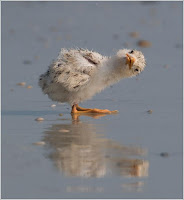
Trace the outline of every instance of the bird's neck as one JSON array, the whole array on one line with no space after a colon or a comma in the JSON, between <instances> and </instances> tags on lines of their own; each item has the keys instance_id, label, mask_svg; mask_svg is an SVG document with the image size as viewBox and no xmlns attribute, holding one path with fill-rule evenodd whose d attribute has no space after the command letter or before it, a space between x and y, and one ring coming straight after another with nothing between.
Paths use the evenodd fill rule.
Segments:
<instances>
[{"instance_id":1,"label":"bird's neck","mask_svg":"<svg viewBox=\"0 0 184 200\"><path fill-rule=\"evenodd\" d=\"M127 78L132 76L130 71L126 65L124 63L123 59L118 57L119 56L114 56L107 59L103 62L101 67L100 69L100 73L99 73L103 78L104 83L107 85L113 85L111 84L115 83L124 78Z\"/></svg>"}]
</instances>

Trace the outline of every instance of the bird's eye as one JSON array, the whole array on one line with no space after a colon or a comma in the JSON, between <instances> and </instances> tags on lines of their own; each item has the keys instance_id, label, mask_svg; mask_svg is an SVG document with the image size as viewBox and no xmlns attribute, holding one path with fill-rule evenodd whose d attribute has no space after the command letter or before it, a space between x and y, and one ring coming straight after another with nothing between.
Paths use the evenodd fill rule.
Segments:
<instances>
[{"instance_id":1,"label":"bird's eye","mask_svg":"<svg viewBox=\"0 0 184 200\"><path fill-rule=\"evenodd\" d=\"M129 52L132 53L130 54L134 53L134 50L133 50Z\"/></svg>"},{"instance_id":2,"label":"bird's eye","mask_svg":"<svg viewBox=\"0 0 184 200\"><path fill-rule=\"evenodd\" d=\"M137 69L133 70L136 71L140 71Z\"/></svg>"}]
</instances>

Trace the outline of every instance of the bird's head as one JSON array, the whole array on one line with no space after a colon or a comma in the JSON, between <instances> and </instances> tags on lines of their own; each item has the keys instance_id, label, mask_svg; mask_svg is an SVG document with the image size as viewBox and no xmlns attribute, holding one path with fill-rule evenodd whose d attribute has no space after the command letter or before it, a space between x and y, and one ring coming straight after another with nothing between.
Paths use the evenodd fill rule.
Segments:
<instances>
[{"instance_id":1,"label":"bird's head","mask_svg":"<svg viewBox=\"0 0 184 200\"><path fill-rule=\"evenodd\" d=\"M141 73L144 69L146 65L145 57L144 56L142 52L137 50L136 50L122 49L124 50L119 50L117 53L118 57L121 59L123 59L123 63L126 67L127 71L132 75L130 76L135 76Z\"/></svg>"}]
</instances>

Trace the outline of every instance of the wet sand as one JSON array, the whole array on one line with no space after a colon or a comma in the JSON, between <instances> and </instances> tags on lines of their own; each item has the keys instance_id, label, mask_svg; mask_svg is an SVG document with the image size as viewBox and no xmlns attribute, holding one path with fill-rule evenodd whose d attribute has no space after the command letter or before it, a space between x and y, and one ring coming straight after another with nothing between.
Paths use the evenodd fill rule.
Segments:
<instances>
[{"instance_id":1,"label":"wet sand","mask_svg":"<svg viewBox=\"0 0 184 200\"><path fill-rule=\"evenodd\" d=\"M2 198L107 198L182 198L182 64L182 2L75 2L2 2L2 156ZM94 50L104 55L111 55L120 48L136 48L144 52L147 62L147 66L144 72L136 78L126 79L107 89L81 105L86 107L106 108L112 110L119 110L119 114L113 115L71 116L69 105L50 101L47 96L43 95L37 84L39 75L46 71L47 67L56 56L61 48L70 48L75 46ZM138 46L140 40L150 41L146 44ZM40 117L45 120L35 121L35 119Z\"/></svg>"}]
</instances>

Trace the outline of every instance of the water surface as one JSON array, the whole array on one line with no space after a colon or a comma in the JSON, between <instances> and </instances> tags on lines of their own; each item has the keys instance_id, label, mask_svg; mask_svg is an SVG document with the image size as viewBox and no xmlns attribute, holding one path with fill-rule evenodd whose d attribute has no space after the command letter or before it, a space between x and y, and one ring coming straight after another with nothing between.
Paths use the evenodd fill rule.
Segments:
<instances>
[{"instance_id":1,"label":"water surface","mask_svg":"<svg viewBox=\"0 0 184 200\"><path fill-rule=\"evenodd\" d=\"M182 198L182 64L182 2L64 2L2 2L2 198L120 198ZM75 46L92 49L104 55L111 55L117 50L124 47L137 48L144 52L147 62L146 70L138 77L124 80L97 95L92 100L82 103L83 107L105 108L119 111L117 115L70 116L70 105L50 101L41 91L37 84L39 75L46 71L47 67L63 47L70 48ZM149 40L153 45L149 48L141 48L136 45L139 39ZM135 30L140 34L139 38L132 38L128 34ZM44 117L44 122L35 122L36 117ZM15 85L22 81L27 82L25 87ZM33 85L33 89L26 89L26 85ZM37 145L33 143L43 141L43 145ZM57 104L55 108L50 107L53 103ZM149 109L153 110L152 114L147 113Z\"/></svg>"}]
</instances>

